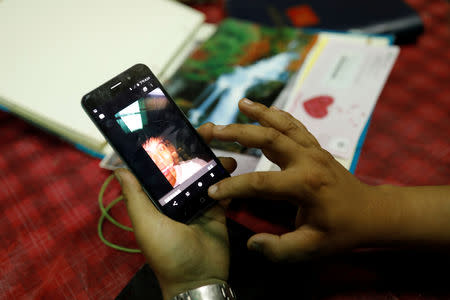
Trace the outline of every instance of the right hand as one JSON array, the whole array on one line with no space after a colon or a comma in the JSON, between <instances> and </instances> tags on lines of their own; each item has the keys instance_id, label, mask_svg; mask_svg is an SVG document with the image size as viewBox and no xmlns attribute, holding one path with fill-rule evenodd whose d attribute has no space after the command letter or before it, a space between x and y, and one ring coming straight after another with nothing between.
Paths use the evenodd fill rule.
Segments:
<instances>
[{"instance_id":1,"label":"right hand","mask_svg":"<svg viewBox=\"0 0 450 300\"><path fill-rule=\"evenodd\" d=\"M215 126L212 131L213 138L224 141L237 142L248 147L261 148L265 156L281 168L280 172L254 172L225 179L209 188L209 195L216 200L235 198L257 198L289 201L299 205L296 220L296 230L279 236L262 232L251 237L248 242L248 248L260 251L274 261L293 261L355 247L369 237L373 222L382 222L376 208L378 202L370 200L374 188L362 183L335 160L332 155L320 147L317 141L300 122L285 112L243 99L239 104L240 111L263 126L236 124L224 126Z\"/></svg>"}]
</instances>

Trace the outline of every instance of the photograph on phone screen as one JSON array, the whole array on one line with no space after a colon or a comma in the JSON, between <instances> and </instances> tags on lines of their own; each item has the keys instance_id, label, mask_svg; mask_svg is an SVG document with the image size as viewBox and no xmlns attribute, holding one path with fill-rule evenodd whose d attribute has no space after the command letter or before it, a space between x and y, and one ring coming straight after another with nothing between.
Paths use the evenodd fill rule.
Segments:
<instances>
[{"instance_id":1,"label":"photograph on phone screen","mask_svg":"<svg viewBox=\"0 0 450 300\"><path fill-rule=\"evenodd\" d=\"M191 130L179 113L173 103L168 100L160 88L156 88L148 93L146 96L134 102L115 114L115 119L123 131L127 134L135 135L137 140L136 147L142 147L171 185L172 187L176 187L198 172L207 171L205 167L213 159L202 143L192 136Z\"/></svg>"}]
</instances>

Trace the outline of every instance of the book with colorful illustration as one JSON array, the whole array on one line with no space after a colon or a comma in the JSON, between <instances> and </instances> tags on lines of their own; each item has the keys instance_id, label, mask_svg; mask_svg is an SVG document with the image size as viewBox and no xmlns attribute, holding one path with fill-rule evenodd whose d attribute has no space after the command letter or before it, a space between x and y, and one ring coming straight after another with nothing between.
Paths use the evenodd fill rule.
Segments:
<instances>
[{"instance_id":1,"label":"book with colorful illustration","mask_svg":"<svg viewBox=\"0 0 450 300\"><path fill-rule=\"evenodd\" d=\"M234 123L252 123L252 121L238 111L238 101L245 97L252 99L269 106L275 102L291 77L298 71L317 38L317 34L308 34L292 28L276 28L259 26L251 23L231 19L227 19L219 25L216 32L190 55L175 74L165 84L166 89L194 126L199 126L207 122L222 125ZM247 149L237 144L223 143L215 141L211 146L222 150L255 155L261 155L256 149Z\"/></svg>"}]
</instances>

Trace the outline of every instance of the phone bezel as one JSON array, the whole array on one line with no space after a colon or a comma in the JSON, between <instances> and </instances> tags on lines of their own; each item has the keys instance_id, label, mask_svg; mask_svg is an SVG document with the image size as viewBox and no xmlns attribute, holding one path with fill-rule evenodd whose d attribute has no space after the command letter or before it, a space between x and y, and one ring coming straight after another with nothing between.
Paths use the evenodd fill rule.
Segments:
<instances>
[{"instance_id":1,"label":"phone bezel","mask_svg":"<svg viewBox=\"0 0 450 300\"><path fill-rule=\"evenodd\" d=\"M105 98L110 99L107 101L113 101L122 93L127 93L132 98L139 97L140 92L129 91L129 84L133 84L139 78L145 78L149 75L151 83L162 90L168 100L175 106L177 111L184 120L185 124L189 127L193 137L205 146L204 148L217 164L216 167L220 168L224 176L219 176L217 181L230 176L219 160L207 144L192 125L186 116L176 104L172 97L168 93L158 79L153 73L150 68L143 64L136 64L93 90L82 97L82 106L84 110L114 150L133 173L140 183L143 189L158 210L175 220L185 223L189 223L217 202L207 195L207 187L205 187L205 192L201 195L200 199L192 200L182 208L170 210L169 208L165 208L168 204L162 206L152 195L141 178L139 173L135 172L135 168L126 159L117 148L100 125L102 123L92 114L92 109L100 105L105 105ZM103 95L108 94L109 96L103 96L100 99L95 96L97 94ZM114 89L110 88L117 85Z\"/></svg>"}]
</instances>

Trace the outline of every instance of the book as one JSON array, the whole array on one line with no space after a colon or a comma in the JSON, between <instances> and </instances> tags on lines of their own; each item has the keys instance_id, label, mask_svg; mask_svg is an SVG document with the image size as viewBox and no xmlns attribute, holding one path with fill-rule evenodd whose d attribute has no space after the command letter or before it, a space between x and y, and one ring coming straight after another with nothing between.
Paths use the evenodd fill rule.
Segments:
<instances>
[{"instance_id":1,"label":"book","mask_svg":"<svg viewBox=\"0 0 450 300\"><path fill-rule=\"evenodd\" d=\"M396 43L400 44L412 42L424 31L423 23L418 13L402 0L363 1L353 0L336 1L326 0L303 1L299 0L282 0L274 1L266 0L250 1L228 0L226 4L226 10L229 16L250 21L269 26L281 26L288 25L296 27L313 28L325 30L349 31L373 34L391 34L396 36Z\"/></svg>"},{"instance_id":2,"label":"book","mask_svg":"<svg viewBox=\"0 0 450 300\"><path fill-rule=\"evenodd\" d=\"M200 28L205 18L203 14L187 6L171 0L145 0L115 1L95 0L69 1L47 0L35 1L17 0L0 2L0 38L2 42L0 49L0 107L15 114L75 144L80 148L96 156L102 156L107 146L106 141L81 108L80 102L82 96L135 63L146 63L160 78L164 78L171 64Z\"/></svg>"}]
</instances>

